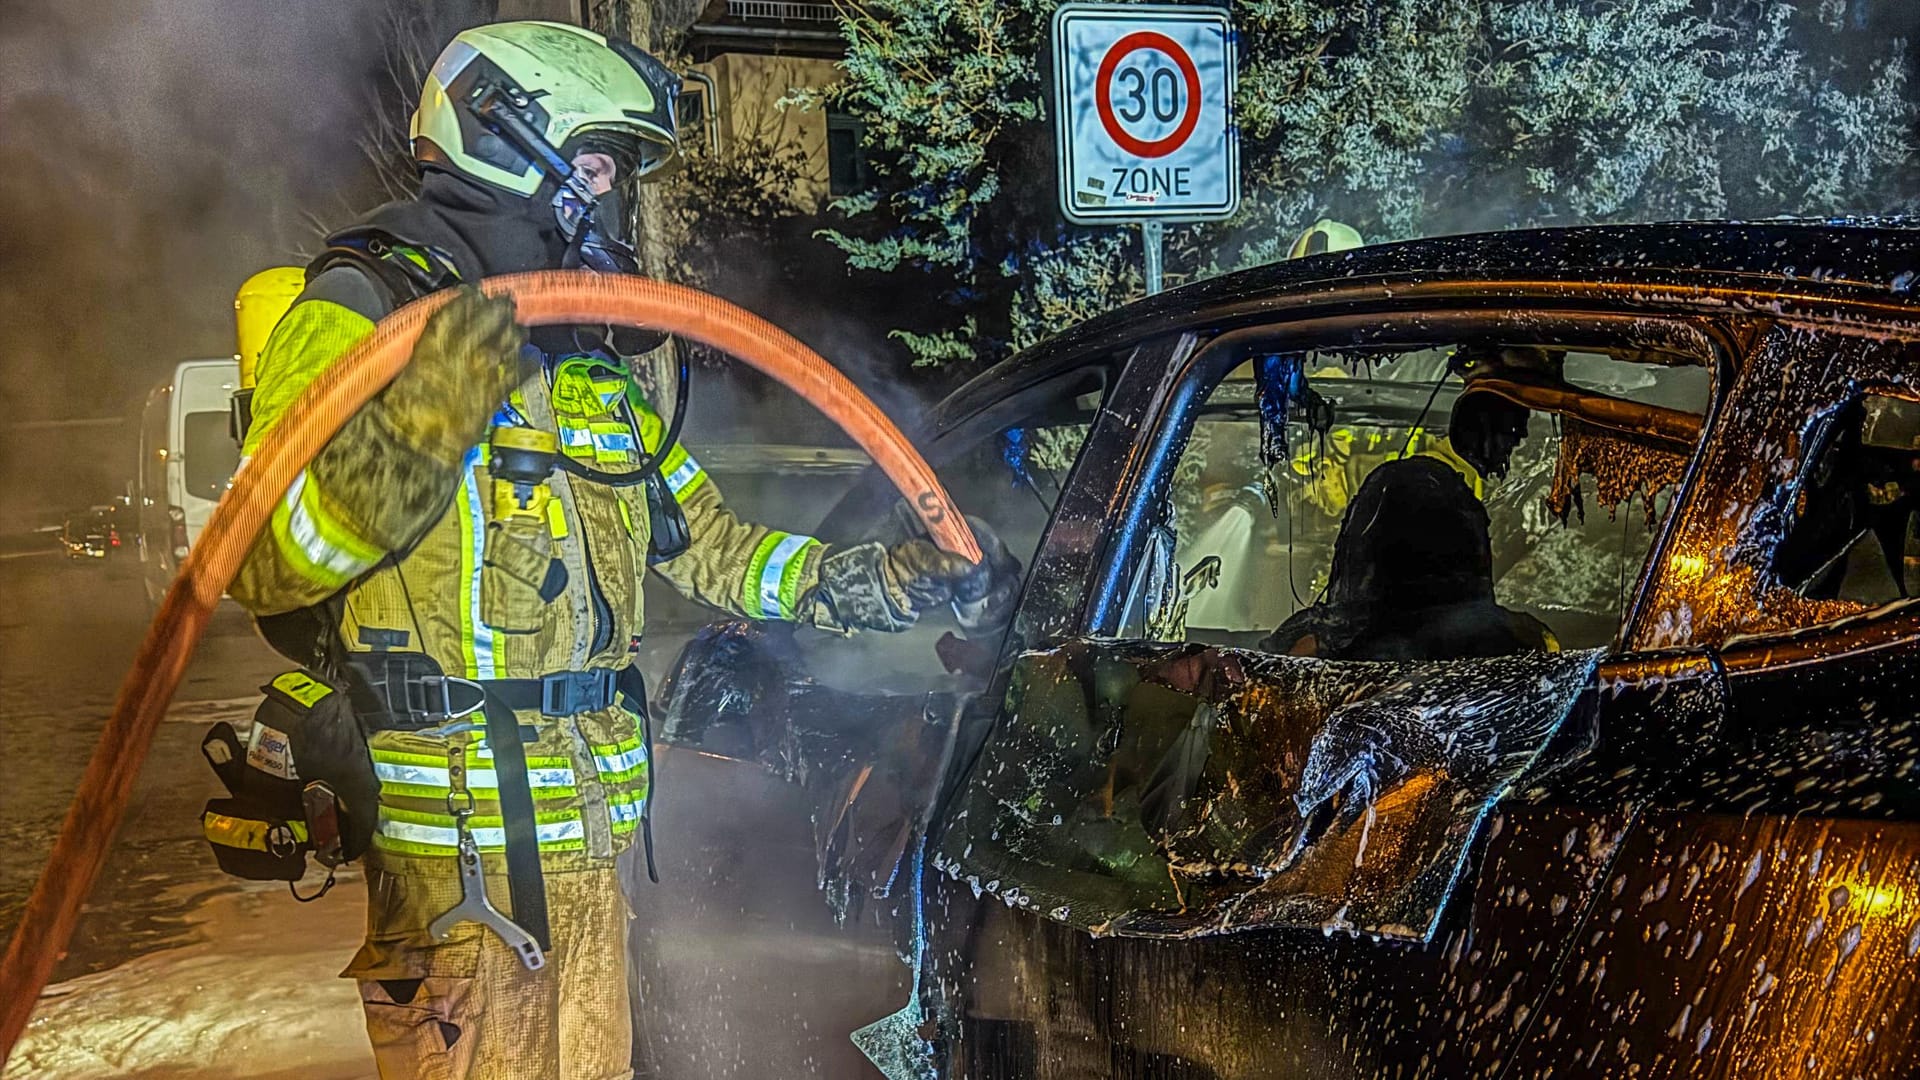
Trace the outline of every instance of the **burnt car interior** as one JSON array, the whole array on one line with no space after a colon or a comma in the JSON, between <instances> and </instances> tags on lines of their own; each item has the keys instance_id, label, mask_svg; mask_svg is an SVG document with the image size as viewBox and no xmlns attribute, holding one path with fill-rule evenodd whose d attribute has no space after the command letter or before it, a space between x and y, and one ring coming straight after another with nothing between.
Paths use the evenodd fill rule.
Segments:
<instances>
[{"instance_id":1,"label":"burnt car interior","mask_svg":"<svg viewBox=\"0 0 1920 1080\"><path fill-rule=\"evenodd\" d=\"M1915 582L1911 568L1920 552L1914 541L1913 519L1920 510L1920 403L1895 391L1856 390L1838 407L1816 418L1806 439L1813 448L1798 486L1794 519L1774 556L1773 572L1779 581L1811 600L1843 600L1876 605L1910 597Z\"/></svg>"},{"instance_id":2,"label":"burnt car interior","mask_svg":"<svg viewBox=\"0 0 1920 1080\"><path fill-rule=\"evenodd\" d=\"M1335 334L1315 343L1249 328L1194 345L1155 422L1125 436L1146 463L1113 502L1129 515L1091 569L1083 636L1032 642L1016 657L993 734L961 783L936 864L1015 904L1096 933L1180 937L1251 928L1345 927L1420 941L1430 936L1489 806L1538 765L1617 637L1678 483L1698 448L1715 391L1711 352L1609 334L1569 317L1562 338L1541 318L1522 336L1496 316L1455 337Z\"/></svg>"},{"instance_id":3,"label":"burnt car interior","mask_svg":"<svg viewBox=\"0 0 1920 1080\"><path fill-rule=\"evenodd\" d=\"M1585 351L1530 344L1467 342L1391 350L1320 349L1303 355L1307 384L1318 400L1315 411L1294 408L1286 419L1285 458L1267 465L1252 363L1242 364L1215 385L1193 414L1149 552L1179 568L1177 587L1157 594L1146 586L1158 571L1142 569L1119 637L1186 640L1352 659L1443 659L1485 653L1465 645L1451 654L1439 640L1413 653L1330 651L1313 635L1274 633L1319 606L1334 622L1415 621L1433 616L1432 597L1489 589L1501 612L1535 648L1584 648L1612 644L1655 530L1700 433L1711 390L1710 370L1688 356L1639 350ZM1371 480L1405 472L1410 459L1443 465L1459 482L1431 481L1432 500L1401 484L1391 500L1368 500L1365 515L1349 513ZM1436 546L1455 556L1436 559Z\"/></svg>"}]
</instances>

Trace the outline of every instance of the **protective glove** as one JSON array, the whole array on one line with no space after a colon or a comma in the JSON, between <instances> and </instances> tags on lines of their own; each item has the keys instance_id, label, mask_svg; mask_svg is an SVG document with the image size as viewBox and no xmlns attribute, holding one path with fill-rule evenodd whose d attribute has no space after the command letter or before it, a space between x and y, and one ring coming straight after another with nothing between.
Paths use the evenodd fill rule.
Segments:
<instances>
[{"instance_id":1,"label":"protective glove","mask_svg":"<svg viewBox=\"0 0 1920 1080\"><path fill-rule=\"evenodd\" d=\"M308 467L359 535L390 551L412 542L439 514L458 479L457 472L468 451L483 439L491 420L514 387L536 367L521 355L527 332L516 323L512 298L490 299L471 286L463 286L426 321L408 364L391 383L352 416Z\"/></svg>"},{"instance_id":2,"label":"protective glove","mask_svg":"<svg viewBox=\"0 0 1920 1080\"><path fill-rule=\"evenodd\" d=\"M968 521L983 552L983 559L970 575L956 584L953 590L953 605L959 625L968 638L990 637L1003 630L1011 620L1016 604L1023 575L1023 567L993 530L982 520L969 516Z\"/></svg>"},{"instance_id":3,"label":"protective glove","mask_svg":"<svg viewBox=\"0 0 1920 1080\"><path fill-rule=\"evenodd\" d=\"M915 537L890 545L870 542L827 553L820 565L820 583L813 595L813 623L828 628L898 632L914 626L920 613L951 602L968 634L991 628L995 619L1003 626L1017 591L1020 566L984 522L969 518L986 557L978 564L944 551L925 538Z\"/></svg>"},{"instance_id":4,"label":"protective glove","mask_svg":"<svg viewBox=\"0 0 1920 1080\"><path fill-rule=\"evenodd\" d=\"M383 393L383 408L415 447L442 460L458 461L485 436L492 419L515 386L531 373L531 364L522 356L529 332L515 322L515 305L511 297L489 298L470 285L457 288L449 302L429 318L415 344L410 362Z\"/></svg>"}]
</instances>

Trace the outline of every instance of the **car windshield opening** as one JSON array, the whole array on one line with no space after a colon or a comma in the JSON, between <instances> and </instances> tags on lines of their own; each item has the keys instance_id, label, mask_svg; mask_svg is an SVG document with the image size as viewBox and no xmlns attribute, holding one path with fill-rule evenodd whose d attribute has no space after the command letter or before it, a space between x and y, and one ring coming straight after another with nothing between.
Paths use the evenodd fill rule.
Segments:
<instances>
[{"instance_id":1,"label":"car windshield opening","mask_svg":"<svg viewBox=\"0 0 1920 1080\"><path fill-rule=\"evenodd\" d=\"M1154 619L1141 612L1131 636L1189 639L1328 659L1453 659L1518 651L1610 645L1655 532L1698 438L1711 384L1707 369L1666 356L1474 345L1385 353L1308 353L1301 359L1307 385L1324 405L1289 412L1285 460L1265 464L1252 365L1244 365L1219 382L1196 415L1167 495L1165 550L1178 571Z\"/></svg>"}]
</instances>

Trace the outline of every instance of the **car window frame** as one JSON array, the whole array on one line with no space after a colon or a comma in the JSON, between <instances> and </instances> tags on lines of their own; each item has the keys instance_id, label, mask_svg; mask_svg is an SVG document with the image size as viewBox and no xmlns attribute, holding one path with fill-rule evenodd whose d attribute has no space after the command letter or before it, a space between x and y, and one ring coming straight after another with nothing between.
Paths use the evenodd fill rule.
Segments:
<instances>
[{"instance_id":1,"label":"car window frame","mask_svg":"<svg viewBox=\"0 0 1920 1080\"><path fill-rule=\"evenodd\" d=\"M1517 341L1551 341L1569 348L1597 348L1659 340L1662 350L1691 356L1713 373L1713 386L1702 422L1702 431L1674 497L1673 507L1698 496L1692 481L1705 451L1715 437L1731 347L1724 326L1704 316L1581 308L1488 308L1470 305L1391 308L1383 304L1358 307L1336 315L1243 326L1195 342L1176 370L1164 372L1150 408L1135 427L1136 436L1124 456L1138 463L1113 494L1124 508L1099 556L1088 566L1085 603L1071 635L1116 640L1124 602L1155 502L1148 494L1172 472L1187 434L1214 384L1256 351L1296 352L1334 346L1382 347L1479 337ZM1622 613L1609 652L1620 653L1638 607L1666 563L1662 554L1675 515L1671 509L1658 528ZM1153 377L1130 369L1122 377L1122 388ZM1665 338L1647 331L1655 324L1669 332Z\"/></svg>"}]
</instances>

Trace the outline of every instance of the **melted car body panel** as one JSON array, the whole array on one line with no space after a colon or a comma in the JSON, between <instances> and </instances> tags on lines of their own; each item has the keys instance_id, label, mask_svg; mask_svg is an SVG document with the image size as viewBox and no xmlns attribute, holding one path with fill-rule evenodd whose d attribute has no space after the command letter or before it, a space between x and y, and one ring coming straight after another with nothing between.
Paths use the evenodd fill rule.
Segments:
<instances>
[{"instance_id":1,"label":"melted car body panel","mask_svg":"<svg viewBox=\"0 0 1920 1080\"><path fill-rule=\"evenodd\" d=\"M1589 679L1599 654L1542 654L1434 664L1334 662L1197 646L1076 642L1017 660L1005 715L946 818L935 866L1016 904L1090 933L1173 938L1263 928L1336 928L1427 941L1488 808L1533 766Z\"/></svg>"}]
</instances>

